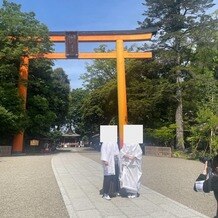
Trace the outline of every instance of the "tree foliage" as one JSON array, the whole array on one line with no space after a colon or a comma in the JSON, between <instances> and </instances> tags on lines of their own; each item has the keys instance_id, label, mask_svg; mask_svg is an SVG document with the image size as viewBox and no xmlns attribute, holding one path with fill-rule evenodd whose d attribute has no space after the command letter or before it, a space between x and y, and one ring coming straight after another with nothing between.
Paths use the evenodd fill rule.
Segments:
<instances>
[{"instance_id":1,"label":"tree foliage","mask_svg":"<svg viewBox=\"0 0 218 218\"><path fill-rule=\"evenodd\" d=\"M199 45L205 45L208 41L208 34L210 34L216 25L216 20L205 12L214 5L213 0L190 1L184 0L169 1L167 0L160 1L154 0L146 0L143 4L146 8L144 15L146 17L143 22L139 22L140 28L146 28L155 26L159 26L159 31L153 41L152 47L155 49L156 61L172 66L170 71L177 85L176 93L177 107L175 114L175 119L177 126L177 147L184 150L184 139L183 135L184 129L183 114L184 106L183 102L184 98L183 94L185 86L183 83L189 79L191 73L187 66L189 66L192 59L196 54L197 49ZM204 33L202 33L202 29L204 29Z\"/></svg>"},{"instance_id":2,"label":"tree foliage","mask_svg":"<svg viewBox=\"0 0 218 218\"><path fill-rule=\"evenodd\" d=\"M52 89L50 95L50 100L51 108L55 113L57 117L55 121L55 124L59 130L62 125L66 124L68 110L69 108L69 99L70 87L70 83L68 77L62 68L56 68L58 69L54 69L52 74L51 75L51 83Z\"/></svg>"},{"instance_id":3,"label":"tree foliage","mask_svg":"<svg viewBox=\"0 0 218 218\"><path fill-rule=\"evenodd\" d=\"M173 146L173 142L175 138L175 132L176 126L175 124L171 124L168 126L162 126L161 128L152 130L153 129L148 129L148 136L153 138L154 141L158 141L156 143L161 145L161 146L165 145L164 146L172 147Z\"/></svg>"},{"instance_id":4,"label":"tree foliage","mask_svg":"<svg viewBox=\"0 0 218 218\"><path fill-rule=\"evenodd\" d=\"M128 110L128 122L134 124L143 124L146 130L146 137L158 144L173 145L175 134L177 138L176 148L184 149L184 141L189 147L189 142L186 137L195 136L190 127L199 126L198 118L201 110L208 110L212 112L210 117L214 122L214 127L207 123L213 135L213 141L207 133L207 141L212 142L214 147L217 125L216 121L217 107L217 39L215 31L217 27L216 16L207 15L206 10L213 6L213 1L172 1L145 1L146 10L144 14L146 17L144 21L140 23L141 28L159 26L159 30L157 34L153 39L153 43L145 45L144 49L152 48L155 56L153 60L149 61L126 60L126 67L127 92ZM111 68L114 73L115 66L113 62L98 60L87 68L87 73L83 78L86 83L86 87L90 92L83 103L83 118L84 122L95 129L101 124L110 123L110 113L106 112L110 95L105 93L110 93L109 85L113 80L107 70ZM185 134L183 140L183 130Z\"/></svg>"},{"instance_id":5,"label":"tree foliage","mask_svg":"<svg viewBox=\"0 0 218 218\"><path fill-rule=\"evenodd\" d=\"M49 40L48 30L46 26L35 19L35 14L32 12L29 13L21 12L21 5L16 4L8 2L7 0L3 0L3 4L0 10L0 39L3 41L0 55L1 59L11 60L15 59L19 61L20 57L23 55L32 55L36 54L49 52L51 49L51 43Z\"/></svg>"},{"instance_id":6,"label":"tree foliage","mask_svg":"<svg viewBox=\"0 0 218 218\"><path fill-rule=\"evenodd\" d=\"M70 88L69 85L69 81L63 69L52 70L52 62L42 59L30 61L29 70L29 77L27 82L28 90L26 111L23 106L23 101L18 94L19 70L21 56L30 56L42 53L46 53L52 51L51 43L49 39L48 30L46 26L35 19L35 15L33 12L27 13L21 11L21 5L11 3L6 0L4 0L1 8L0 9L0 101L2 125L6 127L2 129L0 135L8 137L26 129L26 135L33 136L45 136L49 134L51 127L56 127L57 128L65 124L68 108L68 100Z\"/></svg>"},{"instance_id":7,"label":"tree foliage","mask_svg":"<svg viewBox=\"0 0 218 218\"><path fill-rule=\"evenodd\" d=\"M69 81L65 73L62 68L52 69L50 61L38 59L31 62L30 67L30 71L28 91L27 106L27 111L29 123L26 133L31 136L48 136L51 128L59 130L61 126L66 125L66 119L69 105L69 94L70 90L69 85Z\"/></svg>"},{"instance_id":8,"label":"tree foliage","mask_svg":"<svg viewBox=\"0 0 218 218\"><path fill-rule=\"evenodd\" d=\"M117 96L116 81L112 80L110 80L103 86L91 92L85 99L82 108L83 114L82 118L84 122L87 127L85 127L87 134L90 136L99 132L99 129L100 125L104 125L115 124L117 120Z\"/></svg>"},{"instance_id":9,"label":"tree foliage","mask_svg":"<svg viewBox=\"0 0 218 218\"><path fill-rule=\"evenodd\" d=\"M218 116L212 111L208 108L203 108L198 111L196 119L195 118L196 123L191 128L191 132L192 134L188 139L191 143L193 147L194 152L195 151L200 148L205 150L205 152L208 148L210 152L210 154L215 153L217 153L218 149L218 128L217 130L218 124Z\"/></svg>"},{"instance_id":10,"label":"tree foliage","mask_svg":"<svg viewBox=\"0 0 218 218\"><path fill-rule=\"evenodd\" d=\"M150 62L142 61L137 61L134 60L127 62L126 66L127 76L127 89L128 107L129 117L128 119L130 123L142 123L144 126L144 128L158 128L167 123L173 123L172 115L173 116L175 109L175 85L167 79L169 67L166 66L160 63L149 61Z\"/></svg>"},{"instance_id":11,"label":"tree foliage","mask_svg":"<svg viewBox=\"0 0 218 218\"><path fill-rule=\"evenodd\" d=\"M159 26L159 30L151 43L145 44L141 49L153 49L154 59L150 60L126 60L127 101L128 105L128 122L134 124L143 124L145 131L145 137L158 145L173 146L175 134L177 138L176 146L183 150L185 142L187 147L191 144L193 150L205 149L215 154L218 148L218 93L217 22L217 13L210 15L206 12L214 5L213 0L203 0L197 1L179 0L171 1L145 0L143 4L146 8L144 13L145 19L139 23L140 28ZM117 99L116 66L115 60L95 60L86 66L87 72L82 75L84 89L75 89L70 92L69 81L63 69L52 69L52 62L41 59L30 62L28 87L27 112L24 111L22 99L18 96L17 89L19 74L20 56L49 52L52 50L47 27L35 19L35 13L21 13L21 6L4 0L0 12L0 125L6 127L0 131L0 137L8 137L26 128L26 133L31 136L51 136L56 138L57 132L62 126L66 125L75 127L76 131L82 135L90 136L99 132L99 126L103 124L117 124ZM95 49L96 52L106 52L110 51L105 44Z\"/></svg>"},{"instance_id":12,"label":"tree foliage","mask_svg":"<svg viewBox=\"0 0 218 218\"><path fill-rule=\"evenodd\" d=\"M83 120L83 111L82 109L84 101L88 94L88 91L81 88L77 88L79 89L74 89L70 92L69 99L69 109L67 118L68 122L68 128L72 127L72 126L74 127L76 132L80 134L85 135L86 130L85 132L86 127L85 123Z\"/></svg>"},{"instance_id":13,"label":"tree foliage","mask_svg":"<svg viewBox=\"0 0 218 218\"><path fill-rule=\"evenodd\" d=\"M48 31L47 27L36 20L34 13L25 13L21 12L21 6L4 0L1 8L0 9L0 99L1 113L3 117L7 120L7 125L5 125L1 133L1 136L14 134L20 131L25 129L27 120L24 110L23 105L22 99L19 97L17 87L19 77L19 73L20 57L23 55L34 54L43 52L47 52L51 50L51 44L49 40Z\"/></svg>"},{"instance_id":14,"label":"tree foliage","mask_svg":"<svg viewBox=\"0 0 218 218\"><path fill-rule=\"evenodd\" d=\"M98 88L106 84L109 80L117 78L116 77L116 64L115 60L111 59L112 60L105 59L107 60L98 59L94 60L92 64L87 64L86 66L87 72L80 76L83 81L83 84L85 88L89 90L93 90ZM102 52L102 53L106 52L110 52L106 45L101 45L97 48L93 50L96 52Z\"/></svg>"}]
</instances>

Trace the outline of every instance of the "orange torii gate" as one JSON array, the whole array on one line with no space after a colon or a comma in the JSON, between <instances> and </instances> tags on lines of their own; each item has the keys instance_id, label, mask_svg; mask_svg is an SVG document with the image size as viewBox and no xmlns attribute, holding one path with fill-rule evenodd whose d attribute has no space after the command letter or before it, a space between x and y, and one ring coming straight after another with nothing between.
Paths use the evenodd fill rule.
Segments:
<instances>
[{"instance_id":1,"label":"orange torii gate","mask_svg":"<svg viewBox=\"0 0 218 218\"><path fill-rule=\"evenodd\" d=\"M50 32L49 34L51 42L58 43L65 43L65 52L59 53L40 54L37 56L24 56L21 58L20 73L20 82L18 86L19 94L23 98L24 102L24 107L26 107L27 89L27 85L23 81L28 81L28 72L29 60L36 58L43 57L50 59L117 59L117 76L118 98L118 110L119 126L118 124L119 132L119 144L121 148L123 144L123 127L127 122L127 104L126 91L125 68L125 58L142 59L152 58L152 52L128 52L124 50L124 42L141 41L150 40L153 34L155 34L157 30L156 28L149 28L151 29L138 30L116 31L81 31L77 32L73 31L61 32ZM116 51L105 53L79 52L78 45L79 42L116 42ZM24 133L25 132L21 132L14 136L12 152L19 153L23 151Z\"/></svg>"}]
</instances>

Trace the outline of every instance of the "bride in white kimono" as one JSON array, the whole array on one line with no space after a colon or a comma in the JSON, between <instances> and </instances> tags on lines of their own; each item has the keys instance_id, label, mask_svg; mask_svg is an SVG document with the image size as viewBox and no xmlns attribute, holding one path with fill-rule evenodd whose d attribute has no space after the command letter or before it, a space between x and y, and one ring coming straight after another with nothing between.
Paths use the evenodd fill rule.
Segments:
<instances>
[{"instance_id":1,"label":"bride in white kimono","mask_svg":"<svg viewBox=\"0 0 218 218\"><path fill-rule=\"evenodd\" d=\"M140 146L141 145L132 143L130 144L125 144L121 150L120 149L121 167L121 175L120 180L121 184L121 188L125 188L129 198L134 198L138 196L139 196L140 180L142 173L141 169L142 155L142 151Z\"/></svg>"}]
</instances>

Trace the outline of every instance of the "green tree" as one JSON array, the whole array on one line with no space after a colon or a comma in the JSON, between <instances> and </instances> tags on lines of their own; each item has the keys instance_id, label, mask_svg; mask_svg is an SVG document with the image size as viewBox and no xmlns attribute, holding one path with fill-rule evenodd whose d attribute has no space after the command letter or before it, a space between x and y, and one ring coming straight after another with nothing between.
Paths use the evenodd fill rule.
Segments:
<instances>
[{"instance_id":1,"label":"green tree","mask_svg":"<svg viewBox=\"0 0 218 218\"><path fill-rule=\"evenodd\" d=\"M50 61L41 59L42 60L35 60L31 61L30 66L30 71L28 92L27 105L27 112L29 120L29 124L26 133L32 136L45 136L49 135L51 128L59 130L61 126L66 125L66 119L68 110L69 96L69 81L66 74L64 73L63 69L52 70L51 63Z\"/></svg>"},{"instance_id":2,"label":"green tree","mask_svg":"<svg viewBox=\"0 0 218 218\"><path fill-rule=\"evenodd\" d=\"M52 74L53 70L52 70L50 61L34 59L35 60L31 60L29 68L28 94L27 99L27 106L28 124L26 131L26 135L31 136L46 136L55 120L57 116L55 112L50 108L52 107L50 102L52 97L51 95L53 90L51 74Z\"/></svg>"},{"instance_id":3,"label":"green tree","mask_svg":"<svg viewBox=\"0 0 218 218\"><path fill-rule=\"evenodd\" d=\"M74 126L76 132L82 135L85 135L85 129L86 126L83 119L82 120L83 114L83 104L85 99L88 95L89 92L88 91L81 88L77 88L79 89L74 89L70 92L69 101L69 105L68 118L67 116L68 122L68 127Z\"/></svg>"},{"instance_id":4,"label":"green tree","mask_svg":"<svg viewBox=\"0 0 218 218\"><path fill-rule=\"evenodd\" d=\"M115 60L111 59L95 59L91 64L87 64L86 67L87 72L81 75L81 79L83 80L83 85L86 89L91 90L93 90L102 86L108 82L109 80L117 78L116 77L116 64ZM95 52L110 52L106 45L100 45L98 48L94 49Z\"/></svg>"},{"instance_id":5,"label":"green tree","mask_svg":"<svg viewBox=\"0 0 218 218\"><path fill-rule=\"evenodd\" d=\"M86 67L87 72L82 75L81 78L83 81L83 85L85 89L89 92L84 99L80 111L81 111L80 115L82 116L81 121L80 129L84 128L83 129L85 133L84 134L90 137L92 135L99 132L99 125L104 124L115 123L117 119L117 100L116 77L116 64L115 60L111 59L104 60L94 60L90 65L89 63ZM101 45L95 49L95 52L106 52L110 51L106 45Z\"/></svg>"},{"instance_id":6,"label":"green tree","mask_svg":"<svg viewBox=\"0 0 218 218\"><path fill-rule=\"evenodd\" d=\"M174 79L177 86L176 96L177 102L177 107L175 117L177 128L176 134L177 142L176 144L177 148L184 150L185 146L184 145L183 108L183 100L182 95L183 87L183 83L187 75L184 70L184 67L188 65L195 49L194 49L199 42L204 42L206 39L204 34L202 34L202 29L207 32L213 27L215 22L212 17L206 14L206 10L213 6L213 0L203 0L197 1L179 0L171 1L165 0L161 1L155 0L145 0L146 9L144 13L146 17L143 22L139 22L140 27L143 28L158 26L159 30L152 47L156 50L156 60L167 64L174 65L171 71L174 75Z\"/></svg>"},{"instance_id":7,"label":"green tree","mask_svg":"<svg viewBox=\"0 0 218 218\"><path fill-rule=\"evenodd\" d=\"M6 139L12 135L18 132L21 128L18 121L19 121L20 117L5 109L4 107L0 106L0 125L5 128L1 128L0 130L0 134L1 138Z\"/></svg>"},{"instance_id":8,"label":"green tree","mask_svg":"<svg viewBox=\"0 0 218 218\"><path fill-rule=\"evenodd\" d=\"M210 154L217 152L218 146L218 131L217 133L218 125L218 78L217 74L218 70L218 50L217 25L214 31L210 31L203 33L207 35L207 41L199 43L196 49L196 53L192 60L191 65L192 70L195 74L195 86L197 90L197 111L195 121L190 129L192 134L189 138L194 148L194 151L200 148L205 148L206 146L206 151L209 150Z\"/></svg>"},{"instance_id":9,"label":"green tree","mask_svg":"<svg viewBox=\"0 0 218 218\"><path fill-rule=\"evenodd\" d=\"M209 147L210 154L215 153L217 153L218 147L218 134L217 130L218 126L218 116L212 111L208 108L201 108L197 114L196 120L196 124L193 126L191 128L192 135L188 138L191 143L192 143L194 153L197 149L201 148L205 148L207 150Z\"/></svg>"},{"instance_id":10,"label":"green tree","mask_svg":"<svg viewBox=\"0 0 218 218\"><path fill-rule=\"evenodd\" d=\"M56 116L55 124L57 127L57 129L60 129L60 127L66 124L67 119L67 115L69 108L69 101L70 87L70 83L68 77L62 68L56 68L58 69L54 69L53 73L51 75L52 86L50 102L51 105L51 109L55 112L57 117Z\"/></svg>"},{"instance_id":11,"label":"green tree","mask_svg":"<svg viewBox=\"0 0 218 218\"><path fill-rule=\"evenodd\" d=\"M171 142L174 140L175 136L176 125L175 124L171 124L168 126L162 126L161 128L153 130L149 130L148 133L149 131L148 135L151 137L155 137L153 138L158 139L158 141L161 147L162 145L166 146L171 147L173 143Z\"/></svg>"},{"instance_id":12,"label":"green tree","mask_svg":"<svg viewBox=\"0 0 218 218\"><path fill-rule=\"evenodd\" d=\"M90 136L99 132L99 127L100 125L117 124L116 119L117 121L117 94L116 81L114 80L110 80L103 86L99 88L94 90L85 98L82 109L83 113L82 120L83 118L85 125L86 123L87 135L89 135Z\"/></svg>"},{"instance_id":13,"label":"green tree","mask_svg":"<svg viewBox=\"0 0 218 218\"><path fill-rule=\"evenodd\" d=\"M51 43L49 37L48 30L46 26L35 19L35 15L33 12L27 13L21 12L21 5L16 4L8 2L7 0L3 0L3 4L0 10L0 38L3 43L1 45L1 51L0 55L1 59L8 60L19 60L22 55L32 55L42 53L46 53L51 51Z\"/></svg>"},{"instance_id":14,"label":"green tree","mask_svg":"<svg viewBox=\"0 0 218 218\"><path fill-rule=\"evenodd\" d=\"M143 124L144 128L148 128L155 129L169 124L174 123L175 99L175 85L170 82L167 75L170 68L161 63L150 61L148 62L139 60L135 61L132 60L127 62L126 66L127 74L127 85L128 107L129 117L128 119L130 123L139 123Z\"/></svg>"},{"instance_id":15,"label":"green tree","mask_svg":"<svg viewBox=\"0 0 218 218\"><path fill-rule=\"evenodd\" d=\"M127 97L128 105L128 123L138 123L143 124L145 128L159 128L164 125L168 125L174 122L173 116L173 112L175 109L175 86L167 80L167 75L170 68L163 64L157 62L153 62L130 60L126 60ZM83 122L89 126L91 132L95 133L99 131L99 125L104 124L117 124L117 94L116 81L114 72L115 68L114 61L103 60L99 60L88 67L85 75L86 86L90 92L83 103L82 111L83 117Z\"/></svg>"},{"instance_id":16,"label":"green tree","mask_svg":"<svg viewBox=\"0 0 218 218\"><path fill-rule=\"evenodd\" d=\"M56 114L50 109L48 99L39 95L35 95L30 98L29 99L28 105L29 107L27 113L28 113L29 123L26 133L27 134L30 136L46 136L49 132L52 124L53 124L56 117Z\"/></svg>"},{"instance_id":17,"label":"green tree","mask_svg":"<svg viewBox=\"0 0 218 218\"><path fill-rule=\"evenodd\" d=\"M21 12L21 6L4 0L2 6L0 9L0 107L2 108L1 113L5 120L1 122L7 122L7 128L3 128L3 132L1 132L1 135L7 135L14 134L20 131L25 129L26 125L26 117L24 109L22 100L18 95L17 86L19 77L19 73L20 57L23 55L35 54L49 52L51 49L51 44L49 40L48 31L47 27L35 19L35 14L31 12L32 13L25 13Z\"/></svg>"}]
</instances>

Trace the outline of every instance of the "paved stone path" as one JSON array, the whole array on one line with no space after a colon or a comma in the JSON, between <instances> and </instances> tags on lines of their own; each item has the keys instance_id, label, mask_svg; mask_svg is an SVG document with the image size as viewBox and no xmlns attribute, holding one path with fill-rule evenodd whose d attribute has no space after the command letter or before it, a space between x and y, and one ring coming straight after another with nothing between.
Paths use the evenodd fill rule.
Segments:
<instances>
[{"instance_id":1,"label":"paved stone path","mask_svg":"<svg viewBox=\"0 0 218 218\"><path fill-rule=\"evenodd\" d=\"M142 183L147 186L142 186L141 191L141 196L136 199L130 199L118 197L113 199L109 202L101 198L99 194L99 189L101 189L103 180L102 169L100 162L100 153L89 149L74 148L67 151L61 151L60 153L49 155L26 155L22 156L0 157L0 217L7 218L48 218L87 217L93 218L100 217L161 217L207 217L198 212L203 211L211 217L215 213L213 195L204 195L202 201L202 196L198 193L193 192L192 187L195 177L202 167L201 163L171 158L160 158L143 156L143 169L144 175L142 179ZM159 181L161 177L161 185ZM179 176L182 175L182 180ZM170 180L172 176L173 180Z\"/></svg>"},{"instance_id":2,"label":"paved stone path","mask_svg":"<svg viewBox=\"0 0 218 218\"><path fill-rule=\"evenodd\" d=\"M213 192L209 193L201 193L193 191L193 185L200 172L202 172L204 165L198 161L187 160L180 158L154 157L156 156L143 156L142 165L142 170L143 172L141 182L143 185L175 201L185 205L193 209L210 217L214 217L216 210L216 201ZM87 148L86 150L73 149L72 153L73 152L80 152L80 154L88 158L93 160L98 163L101 163L100 158L100 152L93 151Z\"/></svg>"},{"instance_id":3,"label":"paved stone path","mask_svg":"<svg viewBox=\"0 0 218 218\"><path fill-rule=\"evenodd\" d=\"M135 199L131 199L118 197L114 198L110 201L106 201L100 197L99 192L102 186L103 177L102 172L102 168L100 164L76 153L61 153L54 156L52 160L52 166L59 186L70 217L91 217L95 218L102 217L115 217L119 218L126 217L142 217L140 218L153 217L169 218L184 217L195 218L208 217L200 213L166 197L144 186L141 187L140 197Z\"/></svg>"}]
</instances>

